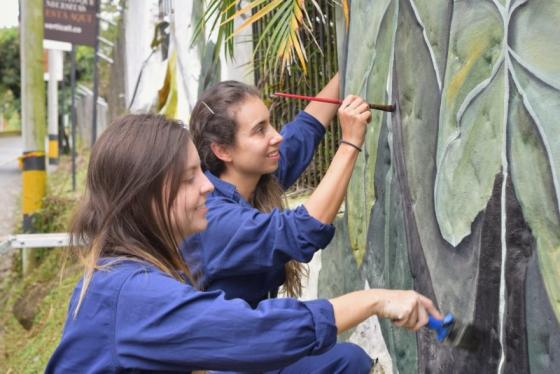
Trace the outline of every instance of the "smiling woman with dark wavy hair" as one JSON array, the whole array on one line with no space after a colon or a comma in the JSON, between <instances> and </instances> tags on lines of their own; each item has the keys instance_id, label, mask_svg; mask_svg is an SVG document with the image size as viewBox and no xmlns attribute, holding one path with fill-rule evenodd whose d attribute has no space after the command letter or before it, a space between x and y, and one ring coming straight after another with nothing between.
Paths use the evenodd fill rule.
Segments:
<instances>
[{"instance_id":1,"label":"smiling woman with dark wavy hair","mask_svg":"<svg viewBox=\"0 0 560 374\"><path fill-rule=\"evenodd\" d=\"M155 115L128 115L114 122L102 135L93 147L87 176L86 193L71 226L72 250L79 250L84 264L84 276L72 294L62 338L46 369L46 373L167 372L188 372L198 370L216 370L301 372L298 365L308 357L328 352L336 343L336 335L374 314L389 318L410 329L416 329L426 322L426 312L437 313L429 300L412 291L366 290L344 295L334 299L303 302L290 298L265 300L254 309L241 299L226 300L222 291L203 292L192 286L196 283L178 249L177 242L183 238L206 229L206 196L214 188L201 170L200 160L189 133L181 123ZM345 368L351 373L364 364L349 355Z\"/></svg>"}]
</instances>

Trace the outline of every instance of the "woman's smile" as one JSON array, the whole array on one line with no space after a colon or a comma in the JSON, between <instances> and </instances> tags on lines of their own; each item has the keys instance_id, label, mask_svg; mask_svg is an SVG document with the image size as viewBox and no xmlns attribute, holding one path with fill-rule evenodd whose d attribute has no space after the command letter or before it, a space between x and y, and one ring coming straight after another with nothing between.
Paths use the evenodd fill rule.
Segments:
<instances>
[{"instance_id":1,"label":"woman's smile","mask_svg":"<svg viewBox=\"0 0 560 374\"><path fill-rule=\"evenodd\" d=\"M267 154L267 158L277 161L280 159L280 154L278 150L273 150L275 151L270 152Z\"/></svg>"},{"instance_id":2,"label":"woman's smile","mask_svg":"<svg viewBox=\"0 0 560 374\"><path fill-rule=\"evenodd\" d=\"M205 203L203 203L197 207L196 210L197 211L204 215L208 212L208 208L206 207Z\"/></svg>"}]
</instances>

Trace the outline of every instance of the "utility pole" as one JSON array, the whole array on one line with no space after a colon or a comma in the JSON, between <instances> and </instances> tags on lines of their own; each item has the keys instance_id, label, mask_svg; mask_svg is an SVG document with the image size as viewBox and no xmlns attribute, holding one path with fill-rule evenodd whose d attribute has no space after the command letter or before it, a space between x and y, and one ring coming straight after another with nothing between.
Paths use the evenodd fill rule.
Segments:
<instances>
[{"instance_id":1,"label":"utility pole","mask_svg":"<svg viewBox=\"0 0 560 374\"><path fill-rule=\"evenodd\" d=\"M46 187L45 130L45 93L43 71L43 0L20 0L20 33L21 85L22 132L24 147L23 151L22 196L23 232L34 232L34 216L42 206L42 200L45 195ZM23 274L27 273L36 265L32 249L22 249L22 256Z\"/></svg>"},{"instance_id":2,"label":"utility pole","mask_svg":"<svg viewBox=\"0 0 560 374\"><path fill-rule=\"evenodd\" d=\"M99 62L99 19L100 1L96 1L96 6L95 34L94 57L93 85L93 98L92 121L92 127L91 144L92 148L97 138L97 106L98 96L99 74L98 68Z\"/></svg>"},{"instance_id":3,"label":"utility pole","mask_svg":"<svg viewBox=\"0 0 560 374\"><path fill-rule=\"evenodd\" d=\"M76 86L76 49L75 45L72 45L71 56L71 117L71 142L72 146L71 150L72 160L72 190L76 192L76 140L76 110L75 106Z\"/></svg>"}]
</instances>

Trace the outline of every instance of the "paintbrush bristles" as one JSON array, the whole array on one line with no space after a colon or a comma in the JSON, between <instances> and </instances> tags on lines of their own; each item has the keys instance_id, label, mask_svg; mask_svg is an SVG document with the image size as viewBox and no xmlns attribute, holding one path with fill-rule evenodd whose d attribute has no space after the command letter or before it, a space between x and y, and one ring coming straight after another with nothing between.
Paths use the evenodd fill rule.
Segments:
<instances>
[{"instance_id":1,"label":"paintbrush bristles","mask_svg":"<svg viewBox=\"0 0 560 374\"><path fill-rule=\"evenodd\" d=\"M487 334L482 330L476 326L471 324L465 324L457 320L456 319L453 325L450 330L449 334L446 339L447 343L458 348L464 349L473 352L477 351L479 349L481 342Z\"/></svg>"}]
</instances>

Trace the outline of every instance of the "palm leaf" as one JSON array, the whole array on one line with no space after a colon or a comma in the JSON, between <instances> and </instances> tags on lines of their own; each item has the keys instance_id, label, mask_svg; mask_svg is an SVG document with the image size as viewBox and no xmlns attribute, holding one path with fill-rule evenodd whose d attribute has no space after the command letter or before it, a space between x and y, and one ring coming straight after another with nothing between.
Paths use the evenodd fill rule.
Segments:
<instances>
[{"instance_id":1,"label":"palm leaf","mask_svg":"<svg viewBox=\"0 0 560 374\"><path fill-rule=\"evenodd\" d=\"M263 51L264 58L280 69L282 75L285 68L296 62L305 74L307 70L307 55L303 37L304 33L317 44L312 33L312 24L307 12L305 0L252 0L238 10L235 8L240 4L240 0L210 0L202 18L197 27L194 38L200 36L205 25L211 23L210 29L212 33L217 27L218 33L216 44L216 51L220 50L223 44L226 54L229 58L233 57L234 36L256 22L262 22L264 27L255 45L255 56L259 51ZM246 14L251 14L238 27L234 29L234 20L238 17ZM320 7L316 0L309 0L314 7L322 14ZM342 5L348 10L348 0L345 0ZM215 58L219 58L216 53Z\"/></svg>"},{"instance_id":2,"label":"palm leaf","mask_svg":"<svg viewBox=\"0 0 560 374\"><path fill-rule=\"evenodd\" d=\"M349 0L342 0L342 8L345 21L346 31L347 32L349 31L350 15L350 7Z\"/></svg>"},{"instance_id":3,"label":"palm leaf","mask_svg":"<svg viewBox=\"0 0 560 374\"><path fill-rule=\"evenodd\" d=\"M307 58L305 52L305 48L300 33L305 32L310 35L311 25L308 24L308 19L304 0L293 0L291 1L283 1L281 6L276 7L275 12L281 12L281 16L277 18L273 16L270 20L271 24L267 25L259 37L257 44L259 48L264 41L269 42L265 56L270 57L274 56L275 65L279 66L282 75L286 67L297 61L305 74L307 71Z\"/></svg>"},{"instance_id":4,"label":"palm leaf","mask_svg":"<svg viewBox=\"0 0 560 374\"><path fill-rule=\"evenodd\" d=\"M210 0L207 5L202 17L198 23L194 32L192 42L194 43L195 40L200 37L204 37L204 29L211 21L212 23L209 30L211 35L217 27L218 33L214 52L213 60L217 61L219 57L219 52L225 40L224 49L228 57L233 58L234 48L233 39L229 39L234 32L233 16L236 12L236 6L241 0Z\"/></svg>"},{"instance_id":5,"label":"palm leaf","mask_svg":"<svg viewBox=\"0 0 560 374\"><path fill-rule=\"evenodd\" d=\"M278 7L283 0L274 0L260 9L241 24L235 31L236 34L241 31L247 27L251 25L271 12L278 8ZM250 10L264 2L266 0L257 0L241 9L226 21L232 21L236 17L246 13ZM235 35L231 35L230 38L231 38Z\"/></svg>"}]
</instances>

